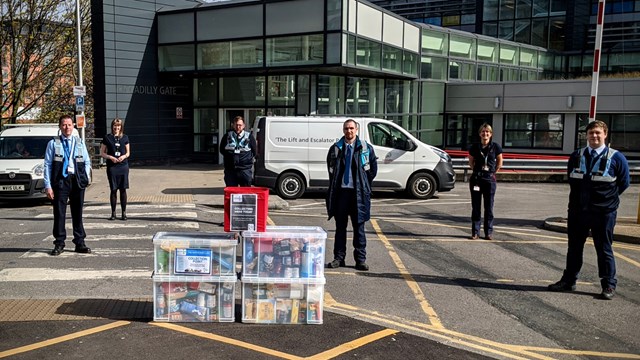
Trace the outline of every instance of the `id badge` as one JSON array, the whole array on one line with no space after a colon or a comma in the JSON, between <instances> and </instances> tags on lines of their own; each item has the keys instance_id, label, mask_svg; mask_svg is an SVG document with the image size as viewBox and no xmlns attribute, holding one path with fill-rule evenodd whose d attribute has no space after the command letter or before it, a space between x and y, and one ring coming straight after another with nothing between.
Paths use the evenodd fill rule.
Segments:
<instances>
[{"instance_id":1,"label":"id badge","mask_svg":"<svg viewBox=\"0 0 640 360\"><path fill-rule=\"evenodd\" d=\"M476 186L473 187L473 191L477 191L476 192L480 191L480 187L476 185Z\"/></svg>"},{"instance_id":2,"label":"id badge","mask_svg":"<svg viewBox=\"0 0 640 360\"><path fill-rule=\"evenodd\" d=\"M73 174L73 168L70 166L68 166L67 169L67 173L69 174Z\"/></svg>"},{"instance_id":3,"label":"id badge","mask_svg":"<svg viewBox=\"0 0 640 360\"><path fill-rule=\"evenodd\" d=\"M236 154L239 154L241 152L239 151L241 150L238 149L234 150L235 155Z\"/></svg>"},{"instance_id":4,"label":"id badge","mask_svg":"<svg viewBox=\"0 0 640 360\"><path fill-rule=\"evenodd\" d=\"M118 157L122 154L118 151L115 152L115 157Z\"/></svg>"},{"instance_id":5,"label":"id badge","mask_svg":"<svg viewBox=\"0 0 640 360\"><path fill-rule=\"evenodd\" d=\"M488 172L489 171L489 167L485 165L485 166L482 167L482 171L487 171Z\"/></svg>"}]
</instances>

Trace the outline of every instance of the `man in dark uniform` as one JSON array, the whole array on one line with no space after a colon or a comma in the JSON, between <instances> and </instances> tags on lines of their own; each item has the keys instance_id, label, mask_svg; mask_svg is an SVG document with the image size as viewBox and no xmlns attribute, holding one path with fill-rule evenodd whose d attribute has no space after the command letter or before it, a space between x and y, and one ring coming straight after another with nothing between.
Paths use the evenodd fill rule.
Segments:
<instances>
[{"instance_id":1,"label":"man in dark uniform","mask_svg":"<svg viewBox=\"0 0 640 360\"><path fill-rule=\"evenodd\" d=\"M350 217L353 230L353 240L355 268L362 271L368 271L370 267L366 263L366 245L365 222L370 219L370 203L372 182L377 174L377 159L373 148L357 136L358 130L358 125L354 119L347 119L343 125L343 137L330 147L327 157L327 164L329 176L329 187L326 204L329 219L335 216L336 229L334 251L334 260L326 265L329 268L345 267L347 226Z\"/></svg>"},{"instance_id":2,"label":"man in dark uniform","mask_svg":"<svg viewBox=\"0 0 640 360\"><path fill-rule=\"evenodd\" d=\"M220 152L223 156L224 162L224 180L226 186L251 186L253 178L253 169L254 161L257 151L257 145L255 139L250 132L245 131L245 123L243 117L237 115L232 122L233 130L228 131L221 140L220 148Z\"/></svg>"},{"instance_id":3,"label":"man in dark uniform","mask_svg":"<svg viewBox=\"0 0 640 360\"><path fill-rule=\"evenodd\" d=\"M71 116L65 115L59 118L60 135L48 142L45 155L44 168L44 174L45 190L48 198L52 200L54 220L53 230L54 248L50 255L58 256L64 251L66 236L66 231L65 227L67 202L70 202L73 228L73 241L76 253L90 253L91 249L84 244L86 235L83 225L83 209L85 189L90 181L90 171L91 167L90 158L84 143L79 137L73 135L74 123Z\"/></svg>"},{"instance_id":4,"label":"man in dark uniform","mask_svg":"<svg viewBox=\"0 0 640 360\"><path fill-rule=\"evenodd\" d=\"M622 153L607 147L605 142L608 131L606 123L596 120L586 126L588 147L577 150L569 158L568 169L570 188L567 225L568 229L568 248L565 269L561 280L548 286L549 291L573 291L582 266L584 245L590 229L597 255L598 269L602 289L601 298L611 300L614 296L617 283L615 259L612 247L614 226L616 222L617 210L620 202L619 197L629 186L630 182L628 162Z\"/></svg>"}]
</instances>

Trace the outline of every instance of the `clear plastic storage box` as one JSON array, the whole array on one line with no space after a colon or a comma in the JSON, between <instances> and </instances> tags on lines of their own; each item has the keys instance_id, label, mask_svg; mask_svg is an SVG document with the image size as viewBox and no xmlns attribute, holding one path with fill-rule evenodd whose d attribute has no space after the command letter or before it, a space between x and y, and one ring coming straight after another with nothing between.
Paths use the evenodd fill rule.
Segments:
<instances>
[{"instance_id":1,"label":"clear plastic storage box","mask_svg":"<svg viewBox=\"0 0 640 360\"><path fill-rule=\"evenodd\" d=\"M154 321L179 322L235 322L235 288L237 277L199 277L195 278L191 276L154 276Z\"/></svg>"},{"instance_id":2,"label":"clear plastic storage box","mask_svg":"<svg viewBox=\"0 0 640 360\"><path fill-rule=\"evenodd\" d=\"M316 279L324 281L324 272L325 244L327 236L325 230L320 227L302 227L268 226L265 232L243 231L242 236L243 240L242 279L257 279L268 282L278 282L284 279Z\"/></svg>"},{"instance_id":3,"label":"clear plastic storage box","mask_svg":"<svg viewBox=\"0 0 640 360\"><path fill-rule=\"evenodd\" d=\"M323 324L323 309L324 283L309 283L302 279L285 283L268 283L246 279L242 283L242 323L292 324Z\"/></svg>"},{"instance_id":4,"label":"clear plastic storage box","mask_svg":"<svg viewBox=\"0 0 640 360\"><path fill-rule=\"evenodd\" d=\"M233 233L208 233L204 232L192 233L170 232L157 232L153 238L154 250L154 275L207 276L228 276L235 275L236 247L238 242Z\"/></svg>"}]
</instances>

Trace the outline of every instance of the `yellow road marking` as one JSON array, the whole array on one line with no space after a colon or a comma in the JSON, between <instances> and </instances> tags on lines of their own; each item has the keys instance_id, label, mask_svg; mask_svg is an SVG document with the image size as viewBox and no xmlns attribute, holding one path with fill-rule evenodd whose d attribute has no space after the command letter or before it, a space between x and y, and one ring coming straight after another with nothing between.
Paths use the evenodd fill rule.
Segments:
<instances>
[{"instance_id":1,"label":"yellow road marking","mask_svg":"<svg viewBox=\"0 0 640 360\"><path fill-rule=\"evenodd\" d=\"M340 345L334 348L307 358L306 359L318 360L323 359L331 359L350 351L370 343L391 335L398 333L398 331L390 329L385 329L372 334L367 335L346 343Z\"/></svg>"},{"instance_id":2,"label":"yellow road marking","mask_svg":"<svg viewBox=\"0 0 640 360\"><path fill-rule=\"evenodd\" d=\"M260 346L230 338L192 329L172 323L166 323L152 322L149 324L172 330L212 340L239 347L276 357L295 360L304 359L301 357L297 356Z\"/></svg>"},{"instance_id":3,"label":"yellow road marking","mask_svg":"<svg viewBox=\"0 0 640 360\"><path fill-rule=\"evenodd\" d=\"M637 267L640 267L640 262L638 262L630 258L625 256L618 253L616 253L615 256L616 257L626 261L631 264Z\"/></svg>"},{"instance_id":4,"label":"yellow road marking","mask_svg":"<svg viewBox=\"0 0 640 360\"><path fill-rule=\"evenodd\" d=\"M386 238L375 219L371 219L371 223L380 239L384 244L387 249L390 256L394 262L400 273L418 301L421 307L427 316L431 324L436 327L443 327L443 326L437 314L428 302L419 286L405 266L397 253L391 244Z\"/></svg>"},{"instance_id":5,"label":"yellow road marking","mask_svg":"<svg viewBox=\"0 0 640 360\"><path fill-rule=\"evenodd\" d=\"M130 324L130 321L117 321L112 323L81 331L51 339L20 347L0 352L0 358L2 358L34 350L53 345L78 338L108 330Z\"/></svg>"},{"instance_id":6,"label":"yellow road marking","mask_svg":"<svg viewBox=\"0 0 640 360\"><path fill-rule=\"evenodd\" d=\"M275 221L274 223L273 221L268 215L266 221L268 225L270 225L274 226L275 225Z\"/></svg>"}]
</instances>

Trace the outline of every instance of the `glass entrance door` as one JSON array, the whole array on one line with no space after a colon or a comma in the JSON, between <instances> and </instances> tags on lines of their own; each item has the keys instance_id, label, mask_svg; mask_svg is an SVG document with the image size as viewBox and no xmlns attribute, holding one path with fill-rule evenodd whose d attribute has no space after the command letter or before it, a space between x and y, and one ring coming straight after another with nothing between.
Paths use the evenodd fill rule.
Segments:
<instances>
[{"instance_id":1,"label":"glass entrance door","mask_svg":"<svg viewBox=\"0 0 640 360\"><path fill-rule=\"evenodd\" d=\"M446 136L446 142L445 147L448 149L460 148L462 150L467 150L472 143L480 141L478 130L482 124L487 123L491 125L492 123L492 114L467 115L450 115L447 117Z\"/></svg>"}]
</instances>

